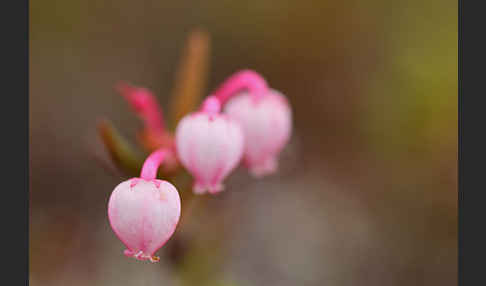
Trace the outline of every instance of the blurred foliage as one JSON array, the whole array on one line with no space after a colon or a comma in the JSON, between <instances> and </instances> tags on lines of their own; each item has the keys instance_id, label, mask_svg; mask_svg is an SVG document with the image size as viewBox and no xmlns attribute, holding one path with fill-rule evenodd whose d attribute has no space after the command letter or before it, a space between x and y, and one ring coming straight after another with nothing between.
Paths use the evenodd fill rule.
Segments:
<instances>
[{"instance_id":1,"label":"blurred foliage","mask_svg":"<svg viewBox=\"0 0 486 286\"><path fill-rule=\"evenodd\" d=\"M441 9L440 13L436 10L438 5L443 6L443 1L408 1L395 4L394 8L401 13L391 13L387 19L387 30L394 31L385 39L386 52L380 66L374 74L368 93L370 100L365 104L370 106L364 117L369 133L368 137L376 154L398 160L404 157L423 158L427 156L440 156L440 154L455 152L457 144L457 37L456 17L457 13L455 9Z\"/></svg>"},{"instance_id":2,"label":"blurred foliage","mask_svg":"<svg viewBox=\"0 0 486 286\"><path fill-rule=\"evenodd\" d=\"M182 59L177 72L174 90L171 97L171 103L170 113L171 111L170 125L173 130L181 118L187 114L196 110L197 105L207 92L206 87L208 74L209 58L209 49L210 45L208 32L198 29L191 32L188 38Z\"/></svg>"},{"instance_id":3,"label":"blurred foliage","mask_svg":"<svg viewBox=\"0 0 486 286\"><path fill-rule=\"evenodd\" d=\"M140 171L143 163L143 158L136 153L130 145L120 134L109 121L105 120L99 123L98 128L99 134L106 148L115 164L123 171L128 174L135 177L139 176Z\"/></svg>"},{"instance_id":4,"label":"blurred foliage","mask_svg":"<svg viewBox=\"0 0 486 286\"><path fill-rule=\"evenodd\" d=\"M182 280L182 285L199 285L203 286L224 285L224 281L221 281L222 274L220 268L223 262L221 254L221 245L214 241L203 241L205 243L197 242L197 240L193 240L193 245L191 245L191 251L186 256L179 270L179 274Z\"/></svg>"}]
</instances>

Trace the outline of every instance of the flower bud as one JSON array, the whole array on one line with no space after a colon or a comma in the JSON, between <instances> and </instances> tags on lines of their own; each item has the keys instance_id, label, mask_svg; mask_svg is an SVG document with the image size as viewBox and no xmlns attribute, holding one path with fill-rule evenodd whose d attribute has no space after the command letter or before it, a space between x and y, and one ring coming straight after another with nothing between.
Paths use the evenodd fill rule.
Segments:
<instances>
[{"instance_id":1,"label":"flower bud","mask_svg":"<svg viewBox=\"0 0 486 286\"><path fill-rule=\"evenodd\" d=\"M195 180L193 191L199 195L206 192L213 193L217 193L223 190L223 186L222 182L227 176L238 164L242 156L243 148L243 135L239 125L225 115L219 113L220 106L218 100L213 97L209 97L204 103L201 111L189 114L182 119L176 128L175 137L177 154L181 163L191 174Z\"/></svg>"},{"instance_id":2,"label":"flower bud","mask_svg":"<svg viewBox=\"0 0 486 286\"><path fill-rule=\"evenodd\" d=\"M247 92L241 92L230 99L224 109L224 113L239 123L243 131L245 140L244 149L243 162L253 175L260 177L275 172L278 165L278 156L281 151L288 141L291 134L292 120L290 105L285 97L277 91L269 89L265 95L260 97L256 97Z\"/></svg>"},{"instance_id":3,"label":"flower bud","mask_svg":"<svg viewBox=\"0 0 486 286\"><path fill-rule=\"evenodd\" d=\"M120 93L127 101L144 122L145 128L148 132L156 134L161 134L165 133L165 125L163 117L163 113L155 97L150 90L144 88L133 86L123 82L120 82L116 87Z\"/></svg>"},{"instance_id":4,"label":"flower bud","mask_svg":"<svg viewBox=\"0 0 486 286\"><path fill-rule=\"evenodd\" d=\"M167 181L157 180L148 181L143 179L133 178L119 184L114 190L109 200L108 207L108 215L111 226L118 237L126 245L125 255L140 260L149 260L154 262L159 260L153 255L159 248L163 246L172 235L179 220L181 208L179 195L175 187Z\"/></svg>"},{"instance_id":5,"label":"flower bud","mask_svg":"<svg viewBox=\"0 0 486 286\"><path fill-rule=\"evenodd\" d=\"M174 232L180 218L181 208L180 197L175 187L170 183L166 181L156 179L157 170L162 160L168 156L170 152L166 150L160 150L152 153L146 160L142 169L140 178L133 178L121 183L115 188L110 197L108 204L108 217L112 228L120 240L124 243L127 248L124 253L126 256L133 257L139 260L149 260L152 262L156 262L160 259L153 254L164 245Z\"/></svg>"}]
</instances>

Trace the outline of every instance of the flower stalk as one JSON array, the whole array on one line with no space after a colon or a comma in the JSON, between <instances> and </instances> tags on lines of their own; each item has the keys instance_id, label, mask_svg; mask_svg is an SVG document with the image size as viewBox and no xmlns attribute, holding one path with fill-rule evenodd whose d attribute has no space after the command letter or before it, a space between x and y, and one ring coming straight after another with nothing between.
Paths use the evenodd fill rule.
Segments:
<instances>
[{"instance_id":1,"label":"flower stalk","mask_svg":"<svg viewBox=\"0 0 486 286\"><path fill-rule=\"evenodd\" d=\"M267 93L268 87L266 80L261 76L257 73L251 70L242 70L229 77L217 90L212 93L219 99L222 104L226 103L229 99L241 91L248 91L256 99L257 99L263 96Z\"/></svg>"}]
</instances>

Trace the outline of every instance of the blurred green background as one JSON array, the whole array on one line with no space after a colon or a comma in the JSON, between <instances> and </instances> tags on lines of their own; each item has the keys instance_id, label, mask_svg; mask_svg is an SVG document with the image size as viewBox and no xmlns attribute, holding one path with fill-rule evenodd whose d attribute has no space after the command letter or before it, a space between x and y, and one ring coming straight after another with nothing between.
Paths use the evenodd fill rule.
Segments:
<instances>
[{"instance_id":1,"label":"blurred green background","mask_svg":"<svg viewBox=\"0 0 486 286\"><path fill-rule=\"evenodd\" d=\"M159 1L31 0L30 5L30 205L30 285L393 285L457 285L457 1L446 0L296 1L251 0L247 1ZM123 246L110 229L106 216L106 205L110 192L124 177L101 166L107 155L96 133L96 123L107 117L132 141L141 123L113 87L120 79L153 89L167 114L176 71L188 33L196 27L205 29L211 36L211 48L208 93L237 69L251 68L263 74L272 86L287 95L294 111L294 130L291 142L282 155L281 170L277 175L260 180L251 179L243 169L238 169L227 181L228 190L219 196L206 199L185 231L196 242L180 267L176 268L164 259L156 265L142 263L122 256ZM163 257L168 251L163 247L158 253Z\"/></svg>"}]
</instances>

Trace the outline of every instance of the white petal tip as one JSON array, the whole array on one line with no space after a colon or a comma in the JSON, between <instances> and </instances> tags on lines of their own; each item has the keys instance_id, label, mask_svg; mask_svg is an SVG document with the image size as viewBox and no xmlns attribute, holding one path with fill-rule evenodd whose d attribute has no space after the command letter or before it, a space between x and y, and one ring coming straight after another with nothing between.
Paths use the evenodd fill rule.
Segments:
<instances>
[{"instance_id":1,"label":"white petal tip","mask_svg":"<svg viewBox=\"0 0 486 286\"><path fill-rule=\"evenodd\" d=\"M203 184L199 183L195 183L193 188L193 192L196 194L207 194L205 193L215 194L220 192L224 190L224 185L220 184L212 185Z\"/></svg>"},{"instance_id":2,"label":"white petal tip","mask_svg":"<svg viewBox=\"0 0 486 286\"><path fill-rule=\"evenodd\" d=\"M278 169L278 165L277 161L273 158L266 160L262 163L257 164L253 164L248 166L250 174L257 178L261 178L275 173Z\"/></svg>"},{"instance_id":3,"label":"white petal tip","mask_svg":"<svg viewBox=\"0 0 486 286\"><path fill-rule=\"evenodd\" d=\"M146 254L142 251L138 251L138 252L127 249L124 251L124 255L128 257L132 257L138 260L143 261L149 260L150 262L155 263L159 261L160 261L160 259L159 257L147 254Z\"/></svg>"}]
</instances>

